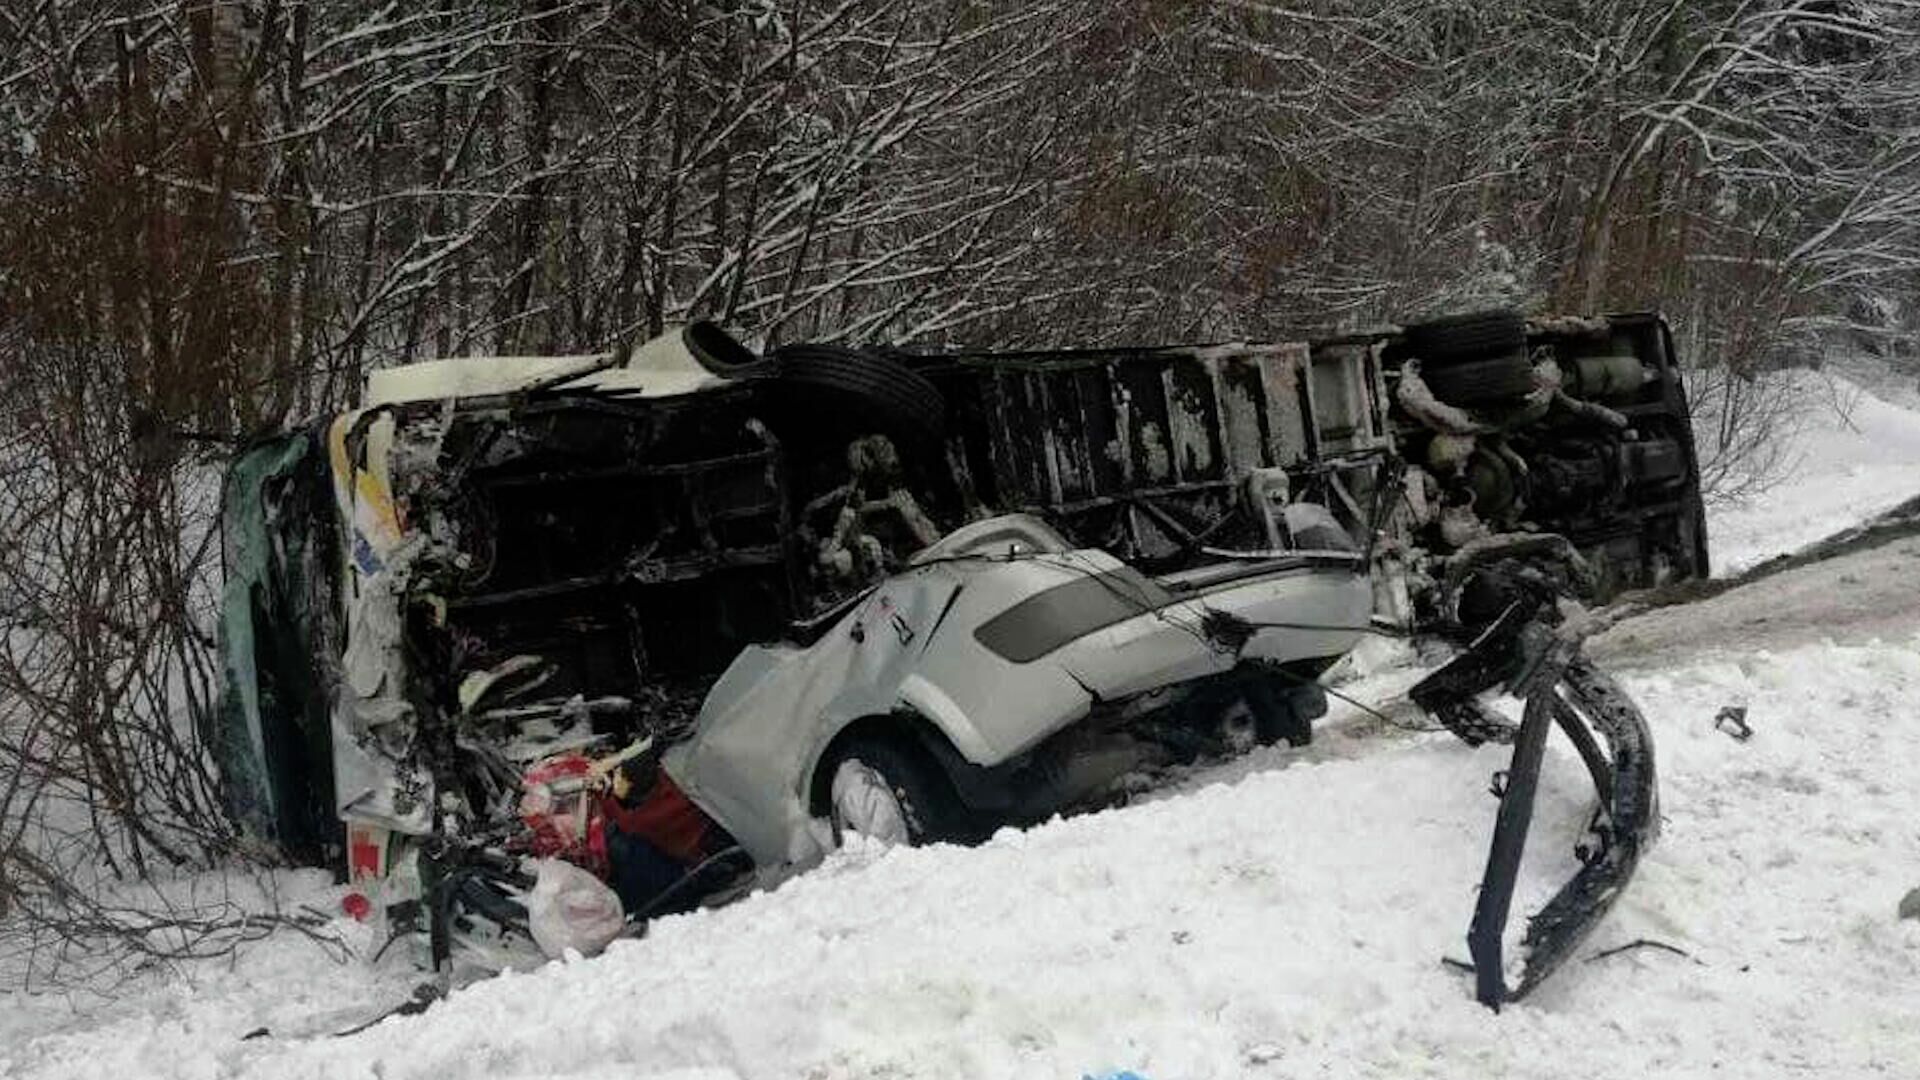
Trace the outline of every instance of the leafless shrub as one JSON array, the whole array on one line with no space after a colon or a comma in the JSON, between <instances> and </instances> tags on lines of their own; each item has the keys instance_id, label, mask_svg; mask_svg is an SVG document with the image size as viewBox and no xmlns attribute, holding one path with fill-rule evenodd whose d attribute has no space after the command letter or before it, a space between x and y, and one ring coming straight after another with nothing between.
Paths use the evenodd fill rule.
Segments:
<instances>
[{"instance_id":1,"label":"leafless shrub","mask_svg":"<svg viewBox=\"0 0 1920 1080\"><path fill-rule=\"evenodd\" d=\"M15 869L30 876L17 890L14 911L0 923L0 985L30 993L55 990L111 996L129 980L148 973L172 974L182 965L234 956L243 948L277 934L297 935L337 962L347 962L353 952L332 928L332 916L309 907L287 905L276 894L270 874L251 875L237 884L230 875L106 886L83 883L65 869L26 858L15 861Z\"/></svg>"},{"instance_id":2,"label":"leafless shrub","mask_svg":"<svg viewBox=\"0 0 1920 1080\"><path fill-rule=\"evenodd\" d=\"M1793 447L1807 419L1807 403L1784 373L1741 374L1723 365L1690 369L1686 379L1696 418L1695 426L1703 492L1710 503L1740 502L1764 493L1790 475L1798 460Z\"/></svg>"},{"instance_id":3,"label":"leafless shrub","mask_svg":"<svg viewBox=\"0 0 1920 1080\"><path fill-rule=\"evenodd\" d=\"M209 489L189 482L199 469L170 457L165 447L134 440L128 398L84 351L43 346L33 351L34 362L7 367L0 379L0 401L9 435L4 454L8 480L0 489L0 532L9 553L0 568L0 913L19 907L30 893L60 895L53 882L85 880L99 868L111 876L144 876L156 869L201 865L225 850L232 836L198 736L213 692L206 585L213 540Z\"/></svg>"}]
</instances>

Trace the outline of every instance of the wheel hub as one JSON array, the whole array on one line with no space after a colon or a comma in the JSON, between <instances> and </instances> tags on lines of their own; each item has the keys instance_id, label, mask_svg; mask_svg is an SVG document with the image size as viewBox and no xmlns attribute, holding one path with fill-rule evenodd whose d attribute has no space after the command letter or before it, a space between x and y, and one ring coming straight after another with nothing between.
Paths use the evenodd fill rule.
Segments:
<instances>
[{"instance_id":1,"label":"wheel hub","mask_svg":"<svg viewBox=\"0 0 1920 1080\"><path fill-rule=\"evenodd\" d=\"M831 785L832 819L837 835L854 832L889 845L908 845L912 840L905 810L898 795L878 771L855 758L842 762L835 771Z\"/></svg>"}]
</instances>

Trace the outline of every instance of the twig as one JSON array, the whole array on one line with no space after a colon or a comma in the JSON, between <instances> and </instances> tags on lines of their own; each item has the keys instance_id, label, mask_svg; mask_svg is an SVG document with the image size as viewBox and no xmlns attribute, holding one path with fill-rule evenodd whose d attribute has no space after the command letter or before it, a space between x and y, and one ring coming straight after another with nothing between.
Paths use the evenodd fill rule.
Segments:
<instances>
[{"instance_id":1,"label":"twig","mask_svg":"<svg viewBox=\"0 0 1920 1080\"><path fill-rule=\"evenodd\" d=\"M1744 706L1726 706L1716 716L1714 722L1715 728L1723 731L1732 737L1735 741L1744 742L1752 738L1755 730L1746 722L1747 708Z\"/></svg>"},{"instance_id":2,"label":"twig","mask_svg":"<svg viewBox=\"0 0 1920 1080\"><path fill-rule=\"evenodd\" d=\"M1705 965L1685 949L1652 939L1643 938L1598 952L1586 958L1586 962L1591 963L1622 953L1640 948L1652 948L1662 950L1692 960L1697 964Z\"/></svg>"}]
</instances>

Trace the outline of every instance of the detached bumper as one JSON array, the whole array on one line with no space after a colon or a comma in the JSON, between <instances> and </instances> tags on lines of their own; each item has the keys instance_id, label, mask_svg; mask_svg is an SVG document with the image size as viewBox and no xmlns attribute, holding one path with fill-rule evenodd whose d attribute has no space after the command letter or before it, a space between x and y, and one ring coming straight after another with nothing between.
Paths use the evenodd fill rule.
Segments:
<instances>
[{"instance_id":1,"label":"detached bumper","mask_svg":"<svg viewBox=\"0 0 1920 1080\"><path fill-rule=\"evenodd\" d=\"M1478 900L1468 934L1478 1000L1492 1008L1523 997L1559 967L1609 909L1633 875L1641 855L1657 839L1659 819L1653 740L1643 715L1626 694L1579 652L1578 642L1558 636L1541 625L1510 616L1492 627L1467 652L1416 686L1411 696L1469 744L1511 741L1514 750L1508 769L1497 777L1494 790L1501 802ZM1584 841L1575 848L1582 867L1527 923L1517 983L1508 983L1503 940L1534 807L1546 739L1553 725L1565 732L1582 759L1598 796ZM1480 707L1472 696L1510 678L1525 699L1523 718L1517 729Z\"/></svg>"}]
</instances>

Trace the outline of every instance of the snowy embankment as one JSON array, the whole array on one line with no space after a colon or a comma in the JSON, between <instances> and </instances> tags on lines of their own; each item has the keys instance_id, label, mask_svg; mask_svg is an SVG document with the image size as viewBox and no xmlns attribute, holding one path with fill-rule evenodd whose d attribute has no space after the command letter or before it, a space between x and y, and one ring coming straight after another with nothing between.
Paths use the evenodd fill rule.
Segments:
<instances>
[{"instance_id":1,"label":"snowy embankment","mask_svg":"<svg viewBox=\"0 0 1920 1080\"><path fill-rule=\"evenodd\" d=\"M1773 556L1794 551L1920 494L1920 413L1885 398L1840 374L1795 371L1782 373L1795 422L1781 425L1783 474L1760 492L1739 502L1708 507L1708 530L1715 576L1733 575ZM1703 452L1712 438L1710 419L1703 418L1699 426ZM1883 388L1879 391L1896 400L1903 396Z\"/></svg>"},{"instance_id":2,"label":"snowy embankment","mask_svg":"<svg viewBox=\"0 0 1920 1080\"><path fill-rule=\"evenodd\" d=\"M1909 773L1919 759L1920 639L1866 646L1811 645L1737 658L1702 658L1626 681L1657 729L1666 833L1582 956L1647 937L1690 954L1646 948L1568 966L1527 1002L1492 1015L1440 958L1459 955L1495 806L1485 786L1506 755L1433 734L1377 740L1367 756L1302 763L1277 750L1177 796L1000 837L981 848L846 852L821 871L727 909L661 922L649 940L618 944L601 958L478 983L419 1017L396 1018L351 1038L302 1037L350 1021L328 1011L399 1000L402 976L334 966L281 938L228 971L200 971L61 1032L47 1002L16 1003L39 1015L40 1036L9 1032L0 1072L45 1076L471 1077L1068 1077L1125 1067L1155 1079L1251 1076L1632 1077L1651 1075L1914 1075L1920 1068L1920 923L1894 919L1899 896L1920 881L1920 793ZM1578 761L1555 741L1521 898L1532 903L1566 871L1584 805ZM1726 703L1747 704L1757 735L1741 744L1711 726ZM277 1035L241 1041L262 1025Z\"/></svg>"},{"instance_id":3,"label":"snowy embankment","mask_svg":"<svg viewBox=\"0 0 1920 1080\"><path fill-rule=\"evenodd\" d=\"M1665 832L1625 894L1575 958L1527 1001L1493 1015L1441 958L1460 957L1496 807L1486 788L1506 752L1383 727L1338 704L1309 752L1262 751L1136 806L1000 836L978 849L849 850L815 873L726 909L662 921L646 941L618 943L603 957L480 982L418 1016L396 1017L348 1039L325 1036L402 999L418 978L398 956L342 967L288 934L248 948L231 964L138 981L113 999L0 998L0 1074L16 1076L677 1078L1076 1077L1127 1068L1154 1080L1245 1077L1920 1076L1920 922L1894 917L1901 896L1920 883L1920 723L1920 610L1892 582L1920 579L1920 540L1906 539L1625 623L1596 646L1644 709L1657 736ZM1722 566L1763 559L1850 523L1920 487L1920 418L1862 399L1848 428L1816 419L1799 476L1748 507L1715 513L1712 528ZM1554 738L1519 901L1532 907L1569 872L1589 790L1570 748ZM1745 705L1756 735L1739 743L1712 725L1727 704ZM1393 670L1345 689L1381 701L1412 676ZM318 905L337 905L339 892L314 875L284 883ZM1684 952L1648 947L1597 955L1644 938Z\"/></svg>"}]
</instances>

